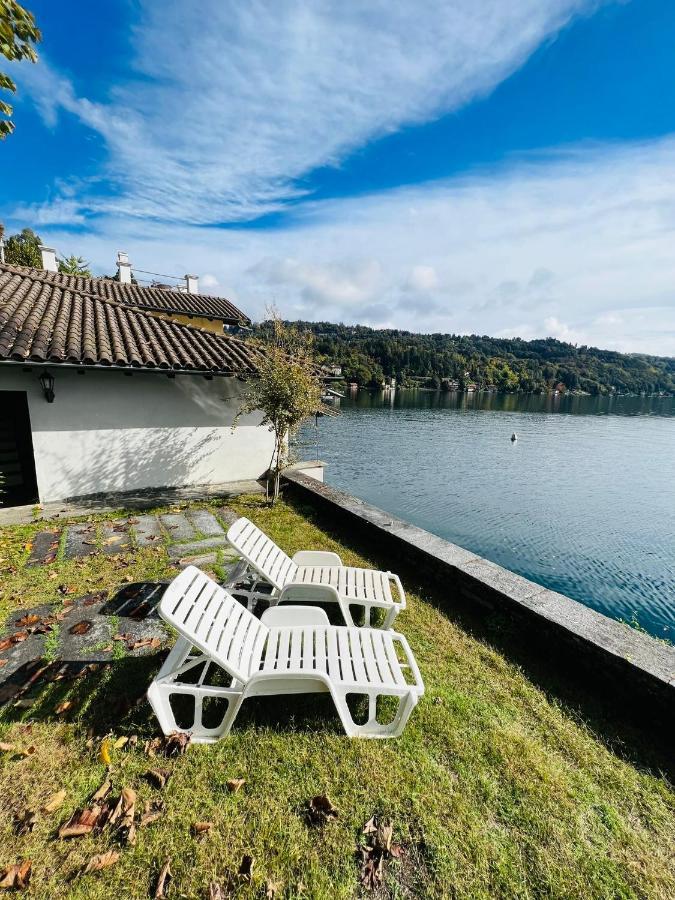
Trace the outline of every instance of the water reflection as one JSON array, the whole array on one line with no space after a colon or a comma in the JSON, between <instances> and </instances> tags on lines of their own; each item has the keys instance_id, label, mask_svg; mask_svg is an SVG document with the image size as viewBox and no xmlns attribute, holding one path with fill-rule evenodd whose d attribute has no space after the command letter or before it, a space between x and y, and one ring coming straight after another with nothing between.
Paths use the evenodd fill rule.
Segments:
<instances>
[{"instance_id":1,"label":"water reflection","mask_svg":"<svg viewBox=\"0 0 675 900\"><path fill-rule=\"evenodd\" d=\"M558 590L609 615L627 620L634 618L654 634L675 640L675 400L670 398L452 393L402 390L395 392L359 392L339 401L342 415L305 430L308 457L318 455L328 463L328 482L553 589Z\"/></svg>"}]
</instances>

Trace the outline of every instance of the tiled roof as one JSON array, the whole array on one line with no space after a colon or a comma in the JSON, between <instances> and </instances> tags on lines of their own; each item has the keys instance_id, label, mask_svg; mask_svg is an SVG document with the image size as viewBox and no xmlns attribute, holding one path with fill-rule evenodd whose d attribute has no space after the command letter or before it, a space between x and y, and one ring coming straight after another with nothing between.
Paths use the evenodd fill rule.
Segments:
<instances>
[{"instance_id":1,"label":"tiled roof","mask_svg":"<svg viewBox=\"0 0 675 900\"><path fill-rule=\"evenodd\" d=\"M221 320L226 324L250 324L250 319L227 299L208 295L195 294L155 287L122 284L111 279L82 277L22 267L14 267L19 271L79 293L91 294L144 309L175 314L201 316Z\"/></svg>"},{"instance_id":2,"label":"tiled roof","mask_svg":"<svg viewBox=\"0 0 675 900\"><path fill-rule=\"evenodd\" d=\"M71 364L101 367L112 366L204 373L245 375L257 372L256 362L261 359L261 351L235 338L210 332L155 316L126 304L65 288L53 281L35 276L35 271L0 265L0 361L16 361Z\"/></svg>"}]
</instances>

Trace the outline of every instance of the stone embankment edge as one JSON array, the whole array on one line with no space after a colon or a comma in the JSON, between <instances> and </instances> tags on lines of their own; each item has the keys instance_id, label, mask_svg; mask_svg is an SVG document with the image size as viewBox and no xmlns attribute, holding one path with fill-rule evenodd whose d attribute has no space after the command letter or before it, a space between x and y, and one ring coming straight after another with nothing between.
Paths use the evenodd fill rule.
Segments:
<instances>
[{"instance_id":1,"label":"stone embankment edge","mask_svg":"<svg viewBox=\"0 0 675 900\"><path fill-rule=\"evenodd\" d=\"M488 617L493 610L506 613L527 625L522 637L532 642L532 651L545 654L552 664L575 675L581 670L594 676L587 680L589 692L598 687L606 689L620 703L628 703L653 725L673 727L675 720L675 648L608 617L566 596L550 590L348 494L297 472L288 472L283 479L291 492L339 525L371 541L391 562L391 570L403 565L418 570L420 583L432 582L448 590L448 606L455 600L479 609Z\"/></svg>"}]
</instances>

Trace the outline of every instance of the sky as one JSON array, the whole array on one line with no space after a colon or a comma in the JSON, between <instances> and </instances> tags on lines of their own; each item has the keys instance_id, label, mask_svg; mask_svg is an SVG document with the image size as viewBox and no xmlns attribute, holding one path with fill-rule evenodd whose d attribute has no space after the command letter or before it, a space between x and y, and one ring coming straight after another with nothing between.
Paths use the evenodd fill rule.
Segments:
<instances>
[{"instance_id":1,"label":"sky","mask_svg":"<svg viewBox=\"0 0 675 900\"><path fill-rule=\"evenodd\" d=\"M19 88L15 103L16 133L0 145L0 218L10 233L28 225L62 255L82 255L96 274L114 274L117 249L126 250L136 268L176 276L197 273L202 291L227 296L255 319L272 303L285 318L336 321L416 331L547 337L616 350L675 356L675 3L668 0L271 0L103 0L99 2L26 0L44 34L37 62L6 65Z\"/></svg>"}]
</instances>

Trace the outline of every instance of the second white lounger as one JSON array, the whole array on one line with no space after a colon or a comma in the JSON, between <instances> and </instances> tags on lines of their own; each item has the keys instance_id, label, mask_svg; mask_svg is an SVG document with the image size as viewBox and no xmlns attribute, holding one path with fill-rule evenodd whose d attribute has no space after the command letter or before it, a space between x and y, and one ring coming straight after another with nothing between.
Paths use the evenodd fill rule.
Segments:
<instances>
[{"instance_id":1,"label":"second white lounger","mask_svg":"<svg viewBox=\"0 0 675 900\"><path fill-rule=\"evenodd\" d=\"M325 551L298 551L291 560L265 533L243 516L231 525L226 538L253 570L272 586L273 592L270 598L272 604L304 600L307 591L315 602L333 601L339 603L346 625L354 625L351 606L363 607L365 615L365 625L371 625L371 611L378 608L386 611L382 628L390 628L399 612L405 608L406 598L400 579L393 573L342 565L339 555ZM322 588L321 597L316 590L317 586ZM393 595L396 590L398 598Z\"/></svg>"},{"instance_id":2,"label":"second white lounger","mask_svg":"<svg viewBox=\"0 0 675 900\"><path fill-rule=\"evenodd\" d=\"M169 585L159 605L160 616L177 630L180 636L148 691L148 697L165 735L177 730L190 732L195 743L214 742L228 733L245 698L253 696L319 692L331 693L346 734L355 737L395 737L401 734L412 710L424 691L422 679L406 638L396 632L330 625L324 610L312 607L282 606L268 609L259 621L224 589L194 566L188 567ZM346 700L351 695L365 695L368 699L368 720L362 724L355 723ZM392 720L385 725L378 722L377 700L381 695L399 700ZM187 702L189 723L173 709L177 700ZM226 687L222 682L223 671L229 678Z\"/></svg>"}]
</instances>

